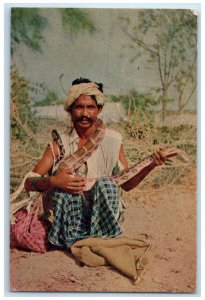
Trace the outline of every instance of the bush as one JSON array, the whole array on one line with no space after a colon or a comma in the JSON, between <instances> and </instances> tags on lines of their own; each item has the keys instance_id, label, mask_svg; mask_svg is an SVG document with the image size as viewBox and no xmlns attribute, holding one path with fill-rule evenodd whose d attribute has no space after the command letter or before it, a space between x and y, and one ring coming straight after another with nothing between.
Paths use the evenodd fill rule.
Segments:
<instances>
[{"instance_id":1,"label":"bush","mask_svg":"<svg viewBox=\"0 0 205 300\"><path fill-rule=\"evenodd\" d=\"M33 91L34 87L32 87L29 81L23 77L19 75L18 71L11 69L11 88L10 97L11 101L10 105L11 111L11 136L12 136L23 141L27 137L32 137L35 132L36 128L36 122L33 114L31 111L31 104L30 91Z\"/></svg>"},{"instance_id":2,"label":"bush","mask_svg":"<svg viewBox=\"0 0 205 300\"><path fill-rule=\"evenodd\" d=\"M111 96L112 101L115 102L121 102L123 105L129 116L134 113L138 112L138 114L141 118L147 111L147 113L151 119L153 116L153 107L157 105L158 103L149 93L145 94L141 93L134 89L131 89L128 94L129 95Z\"/></svg>"},{"instance_id":3,"label":"bush","mask_svg":"<svg viewBox=\"0 0 205 300\"><path fill-rule=\"evenodd\" d=\"M54 104L62 104L63 101L60 99L59 99L57 95L54 91L48 90L45 99L35 102L34 106L48 106Z\"/></svg>"}]
</instances>

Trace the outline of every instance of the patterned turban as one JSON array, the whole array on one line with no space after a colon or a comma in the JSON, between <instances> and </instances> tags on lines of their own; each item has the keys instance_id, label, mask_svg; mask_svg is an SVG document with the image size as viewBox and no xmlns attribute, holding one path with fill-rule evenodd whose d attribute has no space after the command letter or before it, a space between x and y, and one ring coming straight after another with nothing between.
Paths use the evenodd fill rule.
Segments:
<instances>
[{"instance_id":1,"label":"patterned turban","mask_svg":"<svg viewBox=\"0 0 205 300\"><path fill-rule=\"evenodd\" d=\"M97 104L98 105L104 105L104 96L102 92L98 89L98 85L97 84L93 82L88 82L90 83L83 83L77 84L72 86L67 95L66 99L64 103L64 108L67 112L69 109L69 108L79 96L83 94L86 95L91 95L95 96Z\"/></svg>"}]
</instances>

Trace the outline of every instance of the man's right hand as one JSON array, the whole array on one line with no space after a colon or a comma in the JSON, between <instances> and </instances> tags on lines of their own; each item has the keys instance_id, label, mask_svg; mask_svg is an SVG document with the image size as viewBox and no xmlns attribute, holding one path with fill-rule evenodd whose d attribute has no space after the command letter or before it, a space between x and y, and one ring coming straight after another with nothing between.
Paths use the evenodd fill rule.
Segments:
<instances>
[{"instance_id":1,"label":"man's right hand","mask_svg":"<svg viewBox=\"0 0 205 300\"><path fill-rule=\"evenodd\" d=\"M68 172L65 168L64 170L62 170L55 175L50 177L51 184L52 188L58 188L63 190L66 192L70 193L74 193L74 194L83 192L84 189L86 184L86 180L84 177L77 175L73 175L69 173Z\"/></svg>"}]
</instances>

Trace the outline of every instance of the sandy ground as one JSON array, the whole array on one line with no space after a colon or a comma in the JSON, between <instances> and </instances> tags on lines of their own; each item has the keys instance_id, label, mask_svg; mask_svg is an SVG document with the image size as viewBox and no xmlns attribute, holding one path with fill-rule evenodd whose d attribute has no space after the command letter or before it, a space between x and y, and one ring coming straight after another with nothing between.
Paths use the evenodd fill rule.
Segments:
<instances>
[{"instance_id":1,"label":"sandy ground","mask_svg":"<svg viewBox=\"0 0 205 300\"><path fill-rule=\"evenodd\" d=\"M163 292L168 293L173 292L177 293L181 292L192 293L196 290L196 176L194 170L186 178L182 184L172 185L159 189L150 189L148 193L139 192L137 188L129 192L124 194L124 200L127 207L124 214L125 218L122 227L125 233L131 237L143 239L151 243L151 258L146 271L137 285L134 285L130 279L119 273L110 267L101 267L93 268L79 265L68 252L60 250L51 250L44 254L34 253L12 249L10 255L10 291L17 291L88 292Z\"/></svg>"}]
</instances>

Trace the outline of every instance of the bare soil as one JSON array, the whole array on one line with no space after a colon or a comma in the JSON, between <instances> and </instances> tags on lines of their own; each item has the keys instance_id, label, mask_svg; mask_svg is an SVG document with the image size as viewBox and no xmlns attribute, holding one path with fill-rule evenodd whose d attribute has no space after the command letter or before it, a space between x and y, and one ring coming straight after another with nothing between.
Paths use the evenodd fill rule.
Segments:
<instances>
[{"instance_id":1,"label":"bare soil","mask_svg":"<svg viewBox=\"0 0 205 300\"><path fill-rule=\"evenodd\" d=\"M125 218L122 225L125 234L131 237L143 239L151 243L151 258L146 271L137 285L134 285L130 279L119 273L111 267L101 267L93 268L79 265L68 251L56 250L51 250L43 254L35 253L13 249L10 254L10 291L80 292L173 292L177 293L181 292L192 293L196 290L196 174L194 170L179 184L166 185L159 188L151 188L144 192L136 188L128 193L124 193L123 197L126 207L124 214Z\"/></svg>"}]
</instances>

